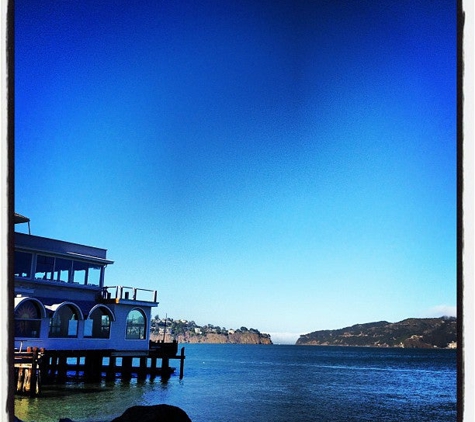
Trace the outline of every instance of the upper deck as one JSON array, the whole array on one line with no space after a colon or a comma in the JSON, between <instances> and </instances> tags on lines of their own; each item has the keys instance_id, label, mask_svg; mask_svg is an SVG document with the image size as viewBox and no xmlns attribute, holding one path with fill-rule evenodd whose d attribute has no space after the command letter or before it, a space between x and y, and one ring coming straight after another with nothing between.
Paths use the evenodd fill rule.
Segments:
<instances>
[{"instance_id":1,"label":"upper deck","mask_svg":"<svg viewBox=\"0 0 475 422\"><path fill-rule=\"evenodd\" d=\"M33 281L41 283L59 282L71 286L85 286L92 288L101 289L104 285L104 270L107 265L114 263L107 258L105 249L27 234L15 232L15 264L14 269L15 281Z\"/></svg>"}]
</instances>

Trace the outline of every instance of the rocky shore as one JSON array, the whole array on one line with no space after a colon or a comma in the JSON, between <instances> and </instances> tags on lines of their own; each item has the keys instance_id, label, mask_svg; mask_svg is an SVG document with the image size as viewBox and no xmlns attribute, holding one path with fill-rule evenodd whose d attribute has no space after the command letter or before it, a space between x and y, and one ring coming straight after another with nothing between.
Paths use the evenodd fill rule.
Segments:
<instances>
[{"instance_id":1,"label":"rocky shore","mask_svg":"<svg viewBox=\"0 0 475 422\"><path fill-rule=\"evenodd\" d=\"M111 422L191 422L191 420L188 416L185 411L178 407L164 404L158 404L160 405L142 406L134 406L128 409L120 416L112 420ZM64 418L59 420L59 422L75 422L70 419ZM25 422L15 417L14 417L14 422Z\"/></svg>"},{"instance_id":2,"label":"rocky shore","mask_svg":"<svg viewBox=\"0 0 475 422\"><path fill-rule=\"evenodd\" d=\"M199 325L192 321L168 318L160 319L157 315L151 322L150 339L153 341L162 341L169 342L175 340L179 343L203 343L226 344L273 344L269 334L263 333L256 329L243 326L238 329L229 329L211 324Z\"/></svg>"},{"instance_id":3,"label":"rocky shore","mask_svg":"<svg viewBox=\"0 0 475 422\"><path fill-rule=\"evenodd\" d=\"M172 337L167 335L164 341L172 341L174 338L179 344L190 343L223 344L261 344L268 345L273 344L270 335L261 333L245 332L237 332L226 334L209 333L196 335L198 334L190 332L184 332L186 333L179 334ZM151 340L153 341L162 340L163 336L156 335L151 335Z\"/></svg>"}]
</instances>

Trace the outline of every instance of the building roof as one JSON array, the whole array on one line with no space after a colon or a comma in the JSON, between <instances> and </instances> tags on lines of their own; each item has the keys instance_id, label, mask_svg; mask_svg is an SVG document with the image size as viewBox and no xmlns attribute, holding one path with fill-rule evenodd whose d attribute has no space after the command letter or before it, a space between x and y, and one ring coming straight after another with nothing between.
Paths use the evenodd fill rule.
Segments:
<instances>
[{"instance_id":1,"label":"building roof","mask_svg":"<svg viewBox=\"0 0 475 422\"><path fill-rule=\"evenodd\" d=\"M17 213L15 213L14 216L14 222L15 224L28 223L30 222L30 220L29 218Z\"/></svg>"},{"instance_id":2,"label":"building roof","mask_svg":"<svg viewBox=\"0 0 475 422\"><path fill-rule=\"evenodd\" d=\"M53 254L57 256L63 256L87 261L91 261L107 265L114 262L111 260L107 259L107 251L106 249L69 242L60 240L47 238L38 236L15 232L15 250L25 250L34 251L38 253L42 253Z\"/></svg>"}]
</instances>

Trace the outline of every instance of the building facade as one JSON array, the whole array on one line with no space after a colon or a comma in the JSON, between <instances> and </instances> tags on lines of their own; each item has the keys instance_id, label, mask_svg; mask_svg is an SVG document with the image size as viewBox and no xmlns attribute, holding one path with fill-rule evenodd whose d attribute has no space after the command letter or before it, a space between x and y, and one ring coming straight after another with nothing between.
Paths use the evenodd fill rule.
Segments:
<instances>
[{"instance_id":1,"label":"building facade","mask_svg":"<svg viewBox=\"0 0 475 422\"><path fill-rule=\"evenodd\" d=\"M156 291L124 286L105 286L105 272L107 266L114 263L107 258L105 249L16 232L15 236L14 263L14 307L15 349L20 350L29 347L36 347L48 350L92 350L147 351L149 347L149 330L152 308L158 305Z\"/></svg>"}]
</instances>

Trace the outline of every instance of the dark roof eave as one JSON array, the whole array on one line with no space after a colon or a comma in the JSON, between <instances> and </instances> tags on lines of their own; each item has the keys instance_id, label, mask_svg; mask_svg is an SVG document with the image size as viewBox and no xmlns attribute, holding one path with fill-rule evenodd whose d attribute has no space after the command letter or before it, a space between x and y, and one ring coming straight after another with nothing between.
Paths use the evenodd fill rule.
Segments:
<instances>
[{"instance_id":1,"label":"dark roof eave","mask_svg":"<svg viewBox=\"0 0 475 422\"><path fill-rule=\"evenodd\" d=\"M29 218L17 213L15 213L14 216L14 224L29 223L30 221L30 219Z\"/></svg>"},{"instance_id":2,"label":"dark roof eave","mask_svg":"<svg viewBox=\"0 0 475 422\"><path fill-rule=\"evenodd\" d=\"M45 249L41 249L24 246L20 246L15 249L21 251L33 252L60 257L67 258L76 258L79 260L98 263L106 265L113 264L115 261L104 258L81 254L73 252L62 252L52 251Z\"/></svg>"}]
</instances>

